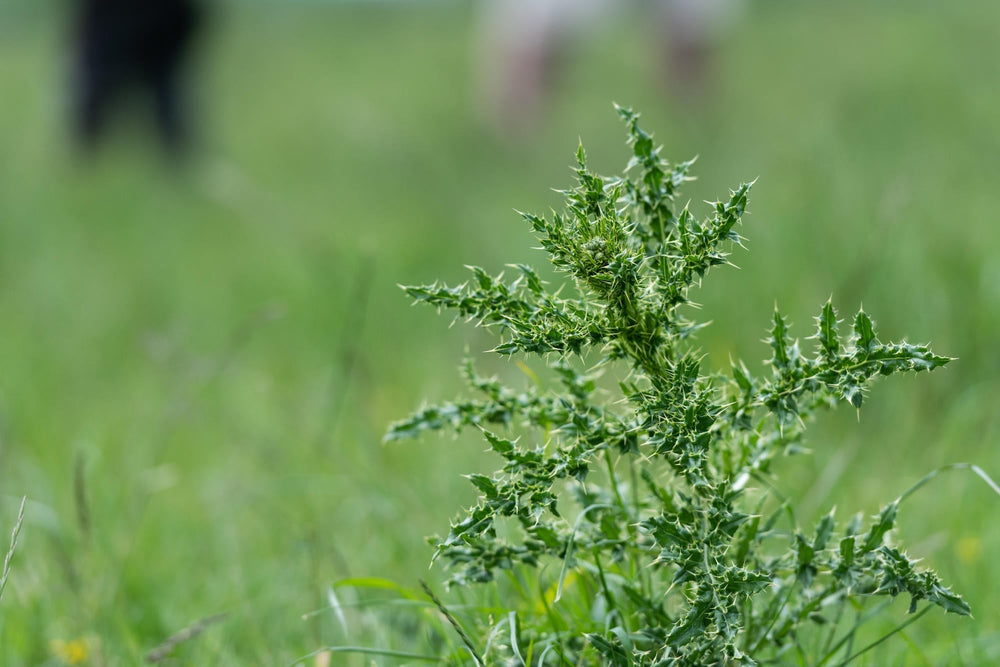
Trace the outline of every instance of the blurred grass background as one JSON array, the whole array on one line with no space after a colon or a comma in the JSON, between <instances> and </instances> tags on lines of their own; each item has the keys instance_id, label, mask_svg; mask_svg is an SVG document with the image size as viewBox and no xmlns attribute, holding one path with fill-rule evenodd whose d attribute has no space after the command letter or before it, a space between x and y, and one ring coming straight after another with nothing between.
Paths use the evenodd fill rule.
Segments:
<instances>
[{"instance_id":1,"label":"blurred grass background","mask_svg":"<svg viewBox=\"0 0 1000 667\"><path fill-rule=\"evenodd\" d=\"M997 214L1000 155L1000 11L987 1L943 4L750 2L719 48L709 85L697 104L670 97L654 54L655 30L632 8L577 43L532 135L515 141L494 132L476 109L475 5L453 2L389 4L259 3L220 5L199 59L200 150L183 168L165 164L131 127L118 132L93 161L79 160L66 143L64 5L3 0L0 14L0 527L12 527L22 493L30 498L9 585L0 608L0 664L59 664L70 659L53 641L85 641L88 665L132 664L171 633L222 611L228 618L175 652L182 664L285 664L324 644L349 642L331 615L301 616L326 604L326 585L345 576L380 576L411 586L429 572L425 535L447 529L447 520L475 495L460 473L493 468L475 438L383 446L385 425L428 400L449 398L461 390L455 369L464 347L486 349L484 335L408 305L396 283L464 279L464 263L499 271L506 262L542 260L515 209L541 211L556 205L579 137L599 172L616 174L628 158L611 101L635 107L673 160L699 155L691 201L720 197L741 181L759 177L743 227L750 251L733 256L741 270L718 270L700 296L711 325L700 339L713 365L768 356L761 339L776 300L804 338L829 294L844 314L864 303L885 338L932 341L936 351L960 358L942 372L878 383L860 416L846 408L820 419L808 439L814 455L782 462L785 486L806 522L836 504L841 517L875 511L934 467L967 460L1000 477L1000 237ZM901 539L972 604L974 620L931 614L869 659L869 664L987 665L1000 661L998 499L972 475L952 471L903 505Z\"/></svg>"}]
</instances>

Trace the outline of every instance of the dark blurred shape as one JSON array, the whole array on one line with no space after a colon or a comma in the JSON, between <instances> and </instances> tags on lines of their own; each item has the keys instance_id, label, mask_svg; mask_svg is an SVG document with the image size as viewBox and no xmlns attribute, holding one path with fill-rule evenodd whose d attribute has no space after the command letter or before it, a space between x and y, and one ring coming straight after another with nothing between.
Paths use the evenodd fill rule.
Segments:
<instances>
[{"instance_id":1,"label":"dark blurred shape","mask_svg":"<svg viewBox=\"0 0 1000 667\"><path fill-rule=\"evenodd\" d=\"M74 129L80 143L86 150L94 150L104 134L108 121L125 94L133 90L149 96L160 136L165 147L172 152L179 152L187 143L190 129L185 112L185 65L202 17L202 7L193 0L76 0L74 31Z\"/></svg>"}]
</instances>

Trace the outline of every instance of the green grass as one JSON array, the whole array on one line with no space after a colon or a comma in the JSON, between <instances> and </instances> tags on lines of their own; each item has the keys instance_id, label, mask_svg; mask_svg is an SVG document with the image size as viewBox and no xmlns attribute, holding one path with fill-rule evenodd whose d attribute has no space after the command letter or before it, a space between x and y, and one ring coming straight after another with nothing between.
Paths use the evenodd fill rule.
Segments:
<instances>
[{"instance_id":1,"label":"green grass","mask_svg":"<svg viewBox=\"0 0 1000 667\"><path fill-rule=\"evenodd\" d=\"M321 646L381 640L368 620L363 636L345 636L333 614L301 615L327 604L327 584L346 576L386 576L414 589L431 556L421 537L444 529L454 507L473 498L462 472L489 468L476 438L386 446L378 444L387 423L408 413L423 396L450 398L457 390L455 348L483 349L487 339L408 306L395 284L464 279L463 264L477 263L492 271L523 256L527 229L511 209L543 211L556 203L580 135L597 170L614 174L626 160L611 101L635 106L675 160L700 154L692 200L715 195L721 186L758 176L744 230L753 252L733 257L742 270L719 271L701 300L714 323L701 338L712 363L767 357L762 339L775 297L803 337L830 288L844 313L864 302L888 339L906 334L960 360L932 376L899 380L873 395L861 420L841 410L809 430L814 457L791 461L802 508L869 512L940 464L969 460L998 476L1000 265L995 168L1000 139L1000 47L989 31L998 14L989 2L893 9L889 4L753 4L718 54L716 77L701 105L681 104L663 92L647 47L654 34L634 16L622 16L580 45L534 137L521 143L494 136L475 115L469 35L474 16L463 5L227 7L203 56L204 151L186 170L169 170L123 132L93 164L78 163L63 144L61 30L54 8L0 3L0 434L0 528L13 526L22 493L30 498L0 613L0 664L59 664L50 642L86 638L94 664L131 664L170 635L218 612L229 616L176 650L190 664L284 664ZM1000 622L993 612L1000 588L991 565L1000 554L996 497L973 476L953 471L912 497L901 517L905 542L973 605L973 621L931 613L873 656L869 664L989 664L1000 658ZM89 533L83 530L74 479L80 461ZM756 330L761 334L731 341L715 332Z\"/></svg>"}]
</instances>

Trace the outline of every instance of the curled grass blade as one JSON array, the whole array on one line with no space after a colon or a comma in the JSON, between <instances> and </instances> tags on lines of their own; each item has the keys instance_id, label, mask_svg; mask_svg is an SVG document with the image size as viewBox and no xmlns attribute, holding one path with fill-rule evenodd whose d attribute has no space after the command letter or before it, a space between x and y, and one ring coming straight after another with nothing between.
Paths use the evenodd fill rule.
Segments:
<instances>
[{"instance_id":1,"label":"curled grass blade","mask_svg":"<svg viewBox=\"0 0 1000 667\"><path fill-rule=\"evenodd\" d=\"M519 649L519 645L517 637L517 620L515 611L511 611L508 616L510 629L510 643L512 651L521 664L523 666L527 664Z\"/></svg>"},{"instance_id":2,"label":"curled grass blade","mask_svg":"<svg viewBox=\"0 0 1000 667\"><path fill-rule=\"evenodd\" d=\"M558 602L561 598L563 585L568 571L568 565L571 558L575 545L575 536L582 522L588 513L595 509L613 509L613 506L606 504L593 504L583 509L575 522L567 545L566 552L561 568L554 602Z\"/></svg>"},{"instance_id":3,"label":"curled grass blade","mask_svg":"<svg viewBox=\"0 0 1000 667\"><path fill-rule=\"evenodd\" d=\"M355 577L338 580L331 585L335 589L345 587L394 591L404 598L414 600L421 600L420 594L397 583L387 579L376 577Z\"/></svg>"},{"instance_id":4,"label":"curled grass blade","mask_svg":"<svg viewBox=\"0 0 1000 667\"><path fill-rule=\"evenodd\" d=\"M897 503L907 498L932 480L941 473L949 470L964 469L970 470L983 480L997 495L1000 495L1000 486L984 471L978 465L962 462L945 465L933 470L904 492L897 501Z\"/></svg>"}]
</instances>

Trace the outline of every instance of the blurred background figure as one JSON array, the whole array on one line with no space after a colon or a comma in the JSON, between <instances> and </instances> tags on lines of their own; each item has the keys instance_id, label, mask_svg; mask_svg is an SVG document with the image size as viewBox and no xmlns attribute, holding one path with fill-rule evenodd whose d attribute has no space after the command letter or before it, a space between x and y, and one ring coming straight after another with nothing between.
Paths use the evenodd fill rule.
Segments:
<instances>
[{"instance_id":1,"label":"blurred background figure","mask_svg":"<svg viewBox=\"0 0 1000 667\"><path fill-rule=\"evenodd\" d=\"M507 0L498 2L483 2L482 35L476 46L481 49L483 98L486 113L500 130L525 130L535 122L542 112L543 103L559 77L560 61L569 40L613 8L614 0Z\"/></svg>"},{"instance_id":2,"label":"blurred background figure","mask_svg":"<svg viewBox=\"0 0 1000 667\"><path fill-rule=\"evenodd\" d=\"M482 98L491 120L502 131L523 131L529 129L544 111L545 101L559 80L566 52L577 42L585 41L588 32L600 30L600 22L630 4L612 0L502 0L484 3L481 24L481 77L484 88ZM741 13L742 3L738 0L656 0L651 3L642 3L644 11L652 7L652 22L656 27L656 41L660 51L655 57L660 59L668 94L683 100L697 99L709 74L712 51L727 26Z\"/></svg>"},{"instance_id":3,"label":"blurred background figure","mask_svg":"<svg viewBox=\"0 0 1000 667\"><path fill-rule=\"evenodd\" d=\"M189 126L185 111L185 65L201 16L200 6L193 0L76 0L73 49L74 85L74 129L80 144L89 151L94 149L106 131L108 123L133 93L140 93L145 109L151 109L157 130L164 145L170 152L178 152L188 140Z\"/></svg>"},{"instance_id":4,"label":"blurred background figure","mask_svg":"<svg viewBox=\"0 0 1000 667\"><path fill-rule=\"evenodd\" d=\"M697 99L710 75L712 57L716 47L726 31L742 12L742 2L738 0L657 0L659 5L663 52L661 57L668 91L681 98Z\"/></svg>"}]
</instances>

